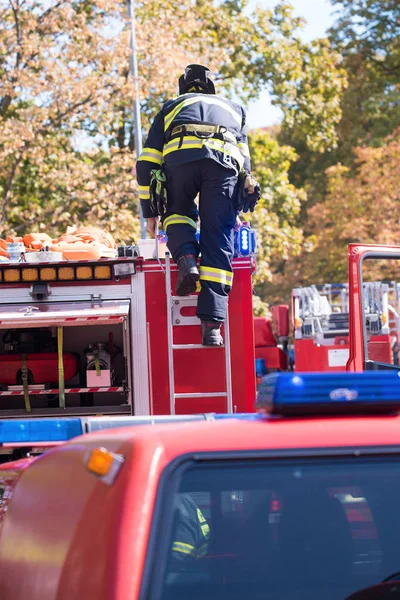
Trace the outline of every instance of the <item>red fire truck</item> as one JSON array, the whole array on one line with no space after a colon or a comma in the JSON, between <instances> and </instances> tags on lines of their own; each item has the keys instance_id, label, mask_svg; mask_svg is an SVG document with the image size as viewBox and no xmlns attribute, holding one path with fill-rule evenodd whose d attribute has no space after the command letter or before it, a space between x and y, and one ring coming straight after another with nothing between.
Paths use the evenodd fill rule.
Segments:
<instances>
[{"instance_id":1,"label":"red fire truck","mask_svg":"<svg viewBox=\"0 0 400 600\"><path fill-rule=\"evenodd\" d=\"M195 314L197 295L184 298L173 295L177 270L167 254L166 258L145 260L141 257L123 257L81 261L73 260L54 263L0 263L0 412L0 417L27 415L39 416L109 414L127 415L180 414L247 411L252 409L255 393L254 339L252 315L252 274L255 266L251 257L234 258L234 284L229 303L229 313L223 328L225 346L215 348L201 346L200 323Z\"/></svg>"},{"instance_id":2,"label":"red fire truck","mask_svg":"<svg viewBox=\"0 0 400 600\"><path fill-rule=\"evenodd\" d=\"M252 410L255 393L255 358L265 359L268 370L287 370L287 353L289 337L288 308L281 306L274 309L275 338L271 329L265 330L265 319L256 319L254 336L252 309L252 273L255 265L251 256L234 258L234 284L230 298L228 319L224 327L225 347L209 348L201 346L199 322L195 316L196 294L183 299L173 295L177 270L168 257L156 260L139 257L108 258L90 261L69 261L45 264L19 263L0 264L0 417L31 414L35 416L111 414L130 415L188 414L212 412L242 412ZM295 289L293 297L295 368L297 372L317 370L360 370L398 364L399 298L398 248L362 245L349 245L349 284L339 289L340 302L334 299L332 287ZM376 278L377 271L389 279ZM364 275L361 270L373 265Z\"/></svg>"},{"instance_id":3,"label":"red fire truck","mask_svg":"<svg viewBox=\"0 0 400 600\"><path fill-rule=\"evenodd\" d=\"M400 313L400 271L394 249L383 246L351 244L349 248L349 284L331 284L315 285L293 289L291 307L293 340L289 347L289 306L273 307L272 321L262 318L255 318L255 357L265 361L264 371L285 371L290 364L288 358L290 350L293 355L291 367L297 372L344 371L352 365L357 365L355 370L363 370L364 361L368 362L367 369L372 364L399 365ZM361 345L360 330L367 341ZM355 321L353 314L357 318L362 322ZM351 330L356 335L352 339Z\"/></svg>"}]
</instances>

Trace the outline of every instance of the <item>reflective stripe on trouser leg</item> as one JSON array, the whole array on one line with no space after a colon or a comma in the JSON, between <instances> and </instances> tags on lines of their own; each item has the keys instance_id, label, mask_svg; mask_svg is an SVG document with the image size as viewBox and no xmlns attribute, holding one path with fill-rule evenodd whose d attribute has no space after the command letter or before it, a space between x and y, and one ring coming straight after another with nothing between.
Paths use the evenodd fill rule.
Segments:
<instances>
[{"instance_id":1,"label":"reflective stripe on trouser leg","mask_svg":"<svg viewBox=\"0 0 400 600\"><path fill-rule=\"evenodd\" d=\"M168 238L167 245L176 263L180 257L185 254L192 254L198 257L198 243L196 239L196 225L194 221L188 217L181 215L174 214L163 221L163 226Z\"/></svg>"},{"instance_id":2,"label":"reflective stripe on trouser leg","mask_svg":"<svg viewBox=\"0 0 400 600\"><path fill-rule=\"evenodd\" d=\"M202 170L202 184L200 196L200 209L201 231L200 237L201 261L200 274L201 290L198 297L197 316L202 320L210 320L223 321L226 316L228 297L232 283L233 231L236 218L236 196L238 179L235 171L222 166L215 161L209 160L204 160Z\"/></svg>"},{"instance_id":3,"label":"reflective stripe on trouser leg","mask_svg":"<svg viewBox=\"0 0 400 600\"><path fill-rule=\"evenodd\" d=\"M200 266L200 280L211 281L219 283L223 285L230 286L231 288L233 277L233 272L206 266Z\"/></svg>"},{"instance_id":4,"label":"reflective stripe on trouser leg","mask_svg":"<svg viewBox=\"0 0 400 600\"><path fill-rule=\"evenodd\" d=\"M174 214L173 214L165 218L165 219L163 223L164 229L167 234L167 230L170 225L179 224L187 224L194 228L196 231L196 223L191 218L184 215Z\"/></svg>"}]
</instances>

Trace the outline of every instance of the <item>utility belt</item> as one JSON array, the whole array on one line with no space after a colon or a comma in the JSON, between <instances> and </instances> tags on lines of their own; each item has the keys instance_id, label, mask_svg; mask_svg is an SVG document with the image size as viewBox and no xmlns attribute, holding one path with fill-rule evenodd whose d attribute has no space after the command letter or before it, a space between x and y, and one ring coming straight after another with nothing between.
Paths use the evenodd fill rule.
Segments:
<instances>
[{"instance_id":1,"label":"utility belt","mask_svg":"<svg viewBox=\"0 0 400 600\"><path fill-rule=\"evenodd\" d=\"M243 163L243 159L235 136L224 126L212 124L193 124L182 124L177 126L172 129L170 136L164 147L164 157L171 152L185 147L196 148L198 144L193 140L197 137L199 149L204 143L209 149L213 149L223 153L223 163L230 168L236 170L238 174Z\"/></svg>"},{"instance_id":2,"label":"utility belt","mask_svg":"<svg viewBox=\"0 0 400 600\"><path fill-rule=\"evenodd\" d=\"M236 138L225 126L209 124L199 124L193 123L191 124L184 124L176 126L172 130L168 141L177 138L181 138L182 142L186 135L193 135L201 139L206 139L215 138L237 145L237 141Z\"/></svg>"}]
</instances>

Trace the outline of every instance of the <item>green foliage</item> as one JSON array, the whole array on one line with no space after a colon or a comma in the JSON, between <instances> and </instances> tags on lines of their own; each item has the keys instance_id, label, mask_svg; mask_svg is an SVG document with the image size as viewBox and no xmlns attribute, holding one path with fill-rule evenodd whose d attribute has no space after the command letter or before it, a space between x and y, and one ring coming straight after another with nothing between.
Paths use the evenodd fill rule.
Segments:
<instances>
[{"instance_id":1,"label":"green foliage","mask_svg":"<svg viewBox=\"0 0 400 600\"><path fill-rule=\"evenodd\" d=\"M129 73L130 33L125 0L86 0L82 1L50 0L27 3L22 0L0 0L0 197L2 201L0 233L14 231L23 232L34 227L57 233L71 223L97 222L115 232L118 238L129 240L137 230L138 203L134 173L132 106L135 90ZM308 148L318 151L336 146L335 125L340 117L339 99L346 82L338 55L326 41L304 44L298 35L303 21L294 16L291 5L283 0L272 10L257 9L249 12L246 0L140 0L135 3L140 93L144 130L164 100L176 94L178 77L188 62L207 63L216 75L218 92L227 95L235 93L245 100L257 97L261 90L268 88L283 112L285 130L301 137ZM296 156L290 148L280 146L271 137L253 136L254 164L263 187L263 201L257 212L261 252L259 280L271 278L276 263L297 252L301 244L301 233L297 228L299 208L306 195L288 182L287 171Z\"/></svg>"},{"instance_id":2,"label":"green foliage","mask_svg":"<svg viewBox=\"0 0 400 600\"><path fill-rule=\"evenodd\" d=\"M349 88L343 99L344 121L342 131L343 141L347 140L346 151L350 153L349 140L354 146L362 140L376 146L400 124L400 3L396 0L331 0L339 12L339 18L330 32L331 42L343 57L343 64L349 74Z\"/></svg>"},{"instance_id":3,"label":"green foliage","mask_svg":"<svg viewBox=\"0 0 400 600\"><path fill-rule=\"evenodd\" d=\"M261 199L253 214L249 213L245 215L257 231L258 241L257 273L255 279L256 286L272 279L275 271L281 261L300 253L302 246L303 237L302 230L298 228L298 221L301 205L307 198L304 190L295 188L288 180L288 170L291 162L296 160L296 154L292 148L280 145L267 131L257 130L249 136L249 144L252 161L252 170L261 187Z\"/></svg>"},{"instance_id":4,"label":"green foliage","mask_svg":"<svg viewBox=\"0 0 400 600\"><path fill-rule=\"evenodd\" d=\"M301 213L299 222L304 232L304 249L301 256L282 264L281 273L277 273L273 282L264 288L263 293L281 301L288 298L291 287L302 284L347 280L347 245L351 240L368 242L394 240L392 227L397 228L397 206L400 189L393 195L394 168L387 147L393 148L393 136L400 126L400 3L396 0L330 0L337 11L337 20L329 32L330 47L341 56L341 66L346 72L348 86L342 91L340 105L342 116L336 127L337 147L322 153L313 151L301 130L283 128L278 137L280 143L293 146L300 158L289 167L290 182L307 190L308 200ZM376 206L382 207L382 201L387 207L384 220L375 210Z\"/></svg>"}]
</instances>

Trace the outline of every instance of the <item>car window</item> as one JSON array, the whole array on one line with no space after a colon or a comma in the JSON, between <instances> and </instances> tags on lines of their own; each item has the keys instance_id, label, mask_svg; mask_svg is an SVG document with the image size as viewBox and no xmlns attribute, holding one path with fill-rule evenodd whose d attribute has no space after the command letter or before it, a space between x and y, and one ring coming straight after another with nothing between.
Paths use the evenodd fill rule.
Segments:
<instances>
[{"instance_id":1,"label":"car window","mask_svg":"<svg viewBox=\"0 0 400 600\"><path fill-rule=\"evenodd\" d=\"M157 574L159 587L153 585L154 597L164 600L183 598L215 600L227 599L266 600L296 599L313 600L342 600L355 591L379 582L400 568L400 520L397 515L400 504L400 472L398 459L342 459L287 462L271 461L210 461L186 468L179 477L173 503L169 504L171 528L162 528L167 538L164 557L157 555ZM166 516L167 504L162 512Z\"/></svg>"}]
</instances>

